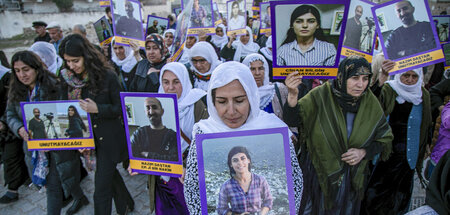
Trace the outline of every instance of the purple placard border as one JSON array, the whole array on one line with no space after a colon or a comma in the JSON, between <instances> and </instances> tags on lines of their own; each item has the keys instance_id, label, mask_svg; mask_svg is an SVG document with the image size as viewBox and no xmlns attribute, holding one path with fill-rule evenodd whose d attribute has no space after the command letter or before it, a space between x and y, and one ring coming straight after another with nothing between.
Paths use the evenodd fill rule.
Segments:
<instances>
[{"instance_id":1,"label":"purple placard border","mask_svg":"<svg viewBox=\"0 0 450 215\"><path fill-rule=\"evenodd\" d=\"M121 103L124 122L125 132L126 132L127 144L129 155L130 160L148 161L166 164L171 164L182 165L181 141L180 138L179 115L178 111L177 96L176 94L171 94L149 93L142 93L124 92L120 92ZM178 162L172 161L164 161L152 159L135 158L132 154L130 139L131 136L129 132L128 125L127 115L126 111L125 100L126 97L146 97L165 98L169 98L173 99L174 103L174 107L176 126L177 139L178 155ZM136 172L144 174L161 175L175 177L179 177L182 175L162 172L148 171L133 169L132 168L132 172Z\"/></svg>"},{"instance_id":2,"label":"purple placard border","mask_svg":"<svg viewBox=\"0 0 450 215\"><path fill-rule=\"evenodd\" d=\"M143 31L141 31L142 38L135 38L118 35L117 35L116 30L116 22L114 14L114 7L111 7L112 19L113 23L113 27L114 35L116 36L130 39L134 40L145 41L145 32ZM141 15L142 10L140 2L137 0L122 0L125 1L130 1L134 3L138 4L139 10L140 23L142 27L143 28L142 23L142 13ZM116 44L126 46L131 46L127 43L120 43L116 41Z\"/></svg>"},{"instance_id":3,"label":"purple placard border","mask_svg":"<svg viewBox=\"0 0 450 215\"><path fill-rule=\"evenodd\" d=\"M271 24L272 32L275 32L276 24L275 9L277 5L288 5L292 4L295 5L308 4L312 5L327 4L339 4L344 5L344 14L338 45L336 51L335 65L333 66L289 66L278 66L276 58L273 62L273 67L276 68L338 68L338 64L339 65L345 31L350 1L351 0L304 0L300 2L298 1L270 1L271 11ZM309 79L334 79L337 77L331 76L305 76L302 78ZM272 34L273 37L272 42L272 47L277 47L276 40L276 34ZM285 76L273 76L274 79L285 79ZM273 56L277 56L277 48L273 49Z\"/></svg>"},{"instance_id":4,"label":"purple placard border","mask_svg":"<svg viewBox=\"0 0 450 215\"><path fill-rule=\"evenodd\" d=\"M114 30L110 28L112 27L109 25L107 18L106 20L106 16L102 16L101 18L94 23L94 30L95 28L95 24L96 24L102 20L104 19L108 24L106 25L108 26L110 26L106 28L108 28L112 31ZM103 41L100 41L100 43L107 40L108 39L112 37L113 37L115 36L113 35L110 37L106 38L105 37ZM98 35L97 36L98 38Z\"/></svg>"},{"instance_id":5,"label":"purple placard border","mask_svg":"<svg viewBox=\"0 0 450 215\"><path fill-rule=\"evenodd\" d=\"M371 52L365 52L361 50L353 49L355 48L348 47L344 45L341 46L344 47L348 49L362 53L368 54L369 55L373 55L374 49L374 47L376 43L376 38L377 34L376 25L375 27L375 31L372 40L373 40L372 44L372 48ZM372 6L372 7L378 4L372 2L368 0L352 0L356 2L358 2L356 1L363 2ZM375 21L376 18L373 17L373 15L372 13L372 17ZM345 58L347 56L341 56ZM349 6L349 11L350 9L350 4ZM346 28L344 31L345 32Z\"/></svg>"},{"instance_id":6,"label":"purple placard border","mask_svg":"<svg viewBox=\"0 0 450 215\"><path fill-rule=\"evenodd\" d=\"M450 66L450 65L447 65L446 62L444 49L444 45L446 45L450 44L450 42L446 42L441 44L441 48L444 54L444 62L443 62L445 67L448 66Z\"/></svg>"},{"instance_id":7,"label":"purple placard border","mask_svg":"<svg viewBox=\"0 0 450 215\"><path fill-rule=\"evenodd\" d=\"M450 15L432 15L432 17L447 17L449 20L449 27L450 29ZM441 43L445 43L450 42L450 30L449 30L449 34L446 36L448 36L448 40L446 41L441 42ZM437 30L436 28L436 32L438 33Z\"/></svg>"},{"instance_id":8,"label":"purple placard border","mask_svg":"<svg viewBox=\"0 0 450 215\"><path fill-rule=\"evenodd\" d=\"M262 28L262 15L261 17L262 13L262 5L269 4L270 7L270 2L261 2L259 8L260 6L259 14L260 12L260 29L258 30L262 31L260 30L270 29L272 28ZM272 25L272 21L271 19L271 23ZM272 9L271 10L272 12Z\"/></svg>"},{"instance_id":9,"label":"purple placard border","mask_svg":"<svg viewBox=\"0 0 450 215\"><path fill-rule=\"evenodd\" d=\"M213 2L212 0L209 0L210 2L211 15L212 21L212 25L210 26L199 27L191 28L189 25L188 30L187 32L189 32L189 29L202 29L215 28L214 14L213 5L212 6ZM199 34L187 34L187 36L196 36ZM215 33L215 32L213 33L208 33L205 35L214 35ZM193 8L192 8L191 13L192 15L192 12ZM191 21L188 22L191 23ZM191 19L191 16L190 17Z\"/></svg>"},{"instance_id":10,"label":"purple placard border","mask_svg":"<svg viewBox=\"0 0 450 215\"><path fill-rule=\"evenodd\" d=\"M205 134L200 134L196 135L196 145L198 165L199 187L200 191L201 207L202 214L208 214L207 209L207 204L206 187L204 170L203 151L202 145L204 140L211 139L216 139L234 137L251 136L273 134L281 134L283 138L284 153L285 159L285 168L287 181L287 185L289 204L290 214L296 214L295 206L294 191L293 181L292 174L292 168L291 164L289 136L288 135L287 127L281 127L279 128L275 128L255 130L251 130L230 132L215 133Z\"/></svg>"},{"instance_id":11,"label":"purple placard border","mask_svg":"<svg viewBox=\"0 0 450 215\"><path fill-rule=\"evenodd\" d=\"M158 20L162 20L167 21L166 29L165 31L169 29L169 20L170 19L161 17L150 15L148 15L147 18L147 22L146 29L144 29L145 31L145 35L147 36L149 35L146 35L147 30L149 27L149 21L150 17L160 19Z\"/></svg>"},{"instance_id":12,"label":"purple placard border","mask_svg":"<svg viewBox=\"0 0 450 215\"><path fill-rule=\"evenodd\" d=\"M229 24L229 19L231 18L231 14L229 18L228 16L228 4L239 0L230 0L226 2L227 13L227 26ZM248 20L247 19L247 14L245 13L246 9L246 0L243 0L244 4L244 20ZM247 25L245 24L244 28L240 28L232 30L230 30L229 31L228 26L227 27L227 33L230 31L235 31L242 30L246 29ZM244 34L236 34L236 36L242 35ZM246 24L247 21L245 21Z\"/></svg>"},{"instance_id":13,"label":"purple placard border","mask_svg":"<svg viewBox=\"0 0 450 215\"><path fill-rule=\"evenodd\" d=\"M390 59L387 53L383 36L381 30L379 26L378 19L376 15L376 10L384 7L389 6L398 2L405 1L403 0L394 0L372 7L372 12L374 19L377 33L380 39L381 46L386 59ZM427 0L424 0L424 2L428 16L431 27L433 31L434 36L436 45L436 48L423 52L393 60L395 62L401 61L401 60L428 53L441 49L441 48L438 36L437 37L437 32L434 25L431 24L433 21L429 6ZM392 75L412 70L412 69L421 68L430 65L445 61L445 59L439 59L426 63L417 65L405 68L392 72L389 73L389 75Z\"/></svg>"},{"instance_id":14,"label":"purple placard border","mask_svg":"<svg viewBox=\"0 0 450 215\"><path fill-rule=\"evenodd\" d=\"M47 103L45 104L53 103L57 104L58 103L72 103L74 102L79 103L79 100L59 100L57 101L49 101L29 102L20 102L21 109L22 113L22 117L25 130L28 132L28 124L26 120L26 115L24 110L24 106L30 104L40 104ZM87 113L87 119L89 126L90 137L76 138L67 138L47 139L32 139L29 141L37 141L42 140L40 141L53 140L77 140L90 139L94 139L93 135L92 126L90 115L91 114ZM64 150L85 149L93 149L96 147L76 147L72 148L53 148L37 149L33 149L33 151L46 150L52 149L57 150Z\"/></svg>"}]
</instances>

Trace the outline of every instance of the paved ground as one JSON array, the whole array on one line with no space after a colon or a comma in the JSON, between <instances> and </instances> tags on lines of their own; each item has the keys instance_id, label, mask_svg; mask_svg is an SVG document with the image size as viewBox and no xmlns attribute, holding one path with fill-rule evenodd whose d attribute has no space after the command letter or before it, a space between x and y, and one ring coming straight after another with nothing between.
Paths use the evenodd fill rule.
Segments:
<instances>
[{"instance_id":1,"label":"paved ground","mask_svg":"<svg viewBox=\"0 0 450 215\"><path fill-rule=\"evenodd\" d=\"M0 215L41 215L46 214L46 197L45 192L40 192L33 188L21 186L19 190L19 201L11 204L3 205L0 204ZM125 181L127 187L135 200L135 210L130 214L134 215L149 214L149 204L148 191L146 188L147 176L143 175L131 176L118 164L118 168ZM94 214L93 203L94 181L94 175L92 171L81 183L82 188L91 203L87 206L86 206L77 214L82 215L89 215ZM416 177L411 204L411 208L413 209L424 204L425 192L418 183L418 178ZM3 174L3 165L0 168L0 184L4 185ZM1 186L0 189L0 195L3 195L6 191L5 187ZM64 214L71 204L62 210L62 214ZM113 205L113 214L115 214L114 203Z\"/></svg>"}]
</instances>

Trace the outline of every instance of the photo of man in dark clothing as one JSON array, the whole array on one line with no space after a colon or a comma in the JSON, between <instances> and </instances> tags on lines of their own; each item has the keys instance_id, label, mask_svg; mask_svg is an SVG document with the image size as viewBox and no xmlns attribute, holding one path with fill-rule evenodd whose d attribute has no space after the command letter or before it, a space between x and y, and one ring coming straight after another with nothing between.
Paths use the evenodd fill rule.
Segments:
<instances>
[{"instance_id":1,"label":"photo of man in dark clothing","mask_svg":"<svg viewBox=\"0 0 450 215\"><path fill-rule=\"evenodd\" d=\"M34 118L33 118L29 121L28 130L30 138L31 139L45 139L47 138L44 121L40 119L40 111L38 108L34 108L33 110Z\"/></svg>"},{"instance_id":2,"label":"photo of man in dark clothing","mask_svg":"<svg viewBox=\"0 0 450 215\"><path fill-rule=\"evenodd\" d=\"M125 3L125 7L126 15L122 15L120 18L116 19L116 34L119 36L124 36L132 38L143 39L143 33L141 21L140 21L135 17L133 15L134 9L133 4L139 4L137 3L126 0Z\"/></svg>"},{"instance_id":3,"label":"photo of man in dark clothing","mask_svg":"<svg viewBox=\"0 0 450 215\"><path fill-rule=\"evenodd\" d=\"M150 97L145 99L145 105L147 116L150 122L150 125L142 126L135 131L131 137L131 145L133 156L139 158L151 159L167 161L178 161L177 135L176 132L168 128L163 125L162 118L164 111L160 101L156 98Z\"/></svg>"},{"instance_id":4,"label":"photo of man in dark clothing","mask_svg":"<svg viewBox=\"0 0 450 215\"><path fill-rule=\"evenodd\" d=\"M362 23L360 19L363 14L363 8L361 5L357 5L355 9L355 16L350 18L347 20L347 24L345 32L344 46L345 46L356 49L356 50L360 50L360 42L362 31Z\"/></svg>"}]
</instances>

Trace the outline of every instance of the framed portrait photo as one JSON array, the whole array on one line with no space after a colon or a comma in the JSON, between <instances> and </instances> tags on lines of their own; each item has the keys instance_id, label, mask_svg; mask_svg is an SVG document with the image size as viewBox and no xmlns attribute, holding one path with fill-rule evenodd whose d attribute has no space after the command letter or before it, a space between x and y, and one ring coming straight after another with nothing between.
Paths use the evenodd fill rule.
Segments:
<instances>
[{"instance_id":1,"label":"framed portrait photo","mask_svg":"<svg viewBox=\"0 0 450 215\"><path fill-rule=\"evenodd\" d=\"M273 79L283 79L289 74L293 72L297 72L305 78L315 78L326 79L336 78L344 35L341 30L339 35L333 35L332 32L341 29L345 29L349 5L349 0L306 0L301 3L297 1L270 1L272 24L272 38L273 56L276 56L273 61ZM301 23L307 20L315 20L308 28L304 29ZM343 10L343 13L338 12Z\"/></svg>"},{"instance_id":2,"label":"framed portrait photo","mask_svg":"<svg viewBox=\"0 0 450 215\"><path fill-rule=\"evenodd\" d=\"M34 102L21 102L21 106L22 110L24 127L29 134L28 146L28 150L63 150L86 149L91 149L95 148L91 123L89 114L80 107L79 101L73 100L69 100L67 101L56 101Z\"/></svg>"},{"instance_id":3,"label":"framed portrait photo","mask_svg":"<svg viewBox=\"0 0 450 215\"><path fill-rule=\"evenodd\" d=\"M148 15L147 22L146 35L149 35L153 33L158 33L156 34L162 35L166 29L167 30L169 27L169 19L167 18L160 17L156 16Z\"/></svg>"},{"instance_id":4,"label":"framed portrait photo","mask_svg":"<svg viewBox=\"0 0 450 215\"><path fill-rule=\"evenodd\" d=\"M450 19L450 15L441 15L439 16L433 16L433 20L435 25L439 40L441 43L445 43L450 41L449 38L450 37L449 32Z\"/></svg>"},{"instance_id":5,"label":"framed portrait photo","mask_svg":"<svg viewBox=\"0 0 450 215\"><path fill-rule=\"evenodd\" d=\"M227 10L227 36L231 36L234 32L237 36L246 34L246 24L247 16L245 10L246 12L246 5L245 0L231 0L226 2Z\"/></svg>"},{"instance_id":6,"label":"framed portrait photo","mask_svg":"<svg viewBox=\"0 0 450 215\"><path fill-rule=\"evenodd\" d=\"M135 121L132 125L128 120L124 120L130 161L130 166L133 172L137 172L147 174L180 177L182 173L182 158L179 125L177 99L175 94L136 93L129 93L121 92L121 100L124 119L129 119L130 114L133 118L130 122Z\"/></svg>"},{"instance_id":7,"label":"framed portrait photo","mask_svg":"<svg viewBox=\"0 0 450 215\"><path fill-rule=\"evenodd\" d=\"M101 18L93 24L94 26L95 31L100 44L100 46L111 43L113 36L113 32L109 23L106 17L104 16Z\"/></svg>"},{"instance_id":8,"label":"framed portrait photo","mask_svg":"<svg viewBox=\"0 0 450 215\"><path fill-rule=\"evenodd\" d=\"M141 6L140 2L136 0L111 0L113 7L111 7L111 12L113 16L113 27L115 38L115 42L120 45L129 46L129 42L132 41L138 44L142 47L146 46L145 45L145 34L142 23Z\"/></svg>"},{"instance_id":9,"label":"framed portrait photo","mask_svg":"<svg viewBox=\"0 0 450 215\"><path fill-rule=\"evenodd\" d=\"M213 9L213 4L212 0L191 0L192 4L190 16L190 23L188 32L188 36L194 36L198 35L200 31L204 31L208 35L215 34L215 21Z\"/></svg>"},{"instance_id":10,"label":"framed portrait photo","mask_svg":"<svg viewBox=\"0 0 450 215\"><path fill-rule=\"evenodd\" d=\"M433 21L427 0L413 0L407 1L396 0L372 7L372 11L377 31L385 58L394 61L396 64L389 74L391 75L437 63L444 61L444 57L436 30L436 26ZM387 32L381 29L387 27Z\"/></svg>"},{"instance_id":11,"label":"framed portrait photo","mask_svg":"<svg viewBox=\"0 0 450 215\"><path fill-rule=\"evenodd\" d=\"M259 9L260 7L260 34L264 34L270 32L271 32L271 23L272 25L271 18L271 14L270 10L271 10L269 1L264 3L261 3Z\"/></svg>"},{"instance_id":12,"label":"framed portrait photo","mask_svg":"<svg viewBox=\"0 0 450 215\"><path fill-rule=\"evenodd\" d=\"M275 128L269 129L206 134L197 134L196 139L196 146L198 161L198 168L201 208L202 214L225 214L229 212L236 214L248 213L253 214L258 214L263 210L268 210L270 214L296 214L295 205L289 142L288 128ZM247 177L251 179L249 189L245 192L240 186L236 178Z\"/></svg>"}]
</instances>

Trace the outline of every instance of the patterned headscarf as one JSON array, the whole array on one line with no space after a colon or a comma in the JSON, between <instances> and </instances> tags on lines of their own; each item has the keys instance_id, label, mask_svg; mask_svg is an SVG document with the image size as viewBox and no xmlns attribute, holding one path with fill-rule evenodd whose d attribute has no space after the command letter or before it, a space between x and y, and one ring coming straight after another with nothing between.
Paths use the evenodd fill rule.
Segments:
<instances>
[{"instance_id":1,"label":"patterned headscarf","mask_svg":"<svg viewBox=\"0 0 450 215\"><path fill-rule=\"evenodd\" d=\"M149 42L153 42L157 45L160 50L162 58L163 60L166 57L167 51L163 37L156 33L155 33L148 35L145 40L145 45Z\"/></svg>"},{"instance_id":2,"label":"patterned headscarf","mask_svg":"<svg viewBox=\"0 0 450 215\"><path fill-rule=\"evenodd\" d=\"M344 111L356 113L358 109L361 97L366 93L368 86L370 86L370 79L372 74L370 65L367 60L362 57L353 55L346 58L339 64L337 79L332 81L332 87L333 93L336 97L338 102ZM353 76L358 76L361 75L369 75L369 82L366 88L362 94L358 97L351 96L347 92L347 80Z\"/></svg>"}]
</instances>

